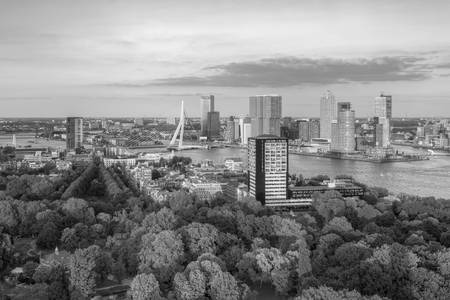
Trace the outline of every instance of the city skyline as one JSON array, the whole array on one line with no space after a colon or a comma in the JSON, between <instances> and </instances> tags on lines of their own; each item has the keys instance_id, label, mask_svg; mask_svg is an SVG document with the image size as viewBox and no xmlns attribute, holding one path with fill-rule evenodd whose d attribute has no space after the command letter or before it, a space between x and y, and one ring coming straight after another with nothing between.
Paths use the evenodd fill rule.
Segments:
<instances>
[{"instance_id":1,"label":"city skyline","mask_svg":"<svg viewBox=\"0 0 450 300\"><path fill-rule=\"evenodd\" d=\"M283 98L286 113L302 117L318 117L317 103L324 90L332 90L340 101L351 101L360 118L370 116L372 112L371 99L384 91L397 99L394 117L417 116L447 116L450 109L448 84L450 69L450 44L440 34L450 27L450 22L446 16L450 6L446 0L429 3L414 1L394 3L390 1L341 1L337 4L326 1L265 1L263 6L254 1L230 1L219 3L198 0L193 4L175 4L170 1L136 1L131 5L125 1L12 1L2 0L0 20L0 67L3 71L0 82L2 112L0 117L57 117L72 114L86 116L176 116L179 102L184 99L187 112L192 116L199 116L197 100L200 94L213 94L217 96L217 110L224 116L235 115L237 111L246 111L247 96L258 94L280 94Z\"/></svg>"}]
</instances>

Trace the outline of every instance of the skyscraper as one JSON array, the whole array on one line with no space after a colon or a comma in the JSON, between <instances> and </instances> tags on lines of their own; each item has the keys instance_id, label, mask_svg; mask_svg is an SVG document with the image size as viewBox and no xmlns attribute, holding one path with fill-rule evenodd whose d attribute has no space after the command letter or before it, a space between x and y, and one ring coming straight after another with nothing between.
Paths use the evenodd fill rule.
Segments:
<instances>
[{"instance_id":1,"label":"skyscraper","mask_svg":"<svg viewBox=\"0 0 450 300\"><path fill-rule=\"evenodd\" d=\"M66 147L67 151L75 150L76 149L81 147L83 142L83 118L79 117L67 117L66 132Z\"/></svg>"},{"instance_id":2,"label":"skyscraper","mask_svg":"<svg viewBox=\"0 0 450 300\"><path fill-rule=\"evenodd\" d=\"M336 100L333 94L329 90L321 97L320 106L320 137L330 140L332 136L332 123L337 120L337 111Z\"/></svg>"},{"instance_id":3,"label":"skyscraper","mask_svg":"<svg viewBox=\"0 0 450 300\"><path fill-rule=\"evenodd\" d=\"M201 96L200 101L200 109L201 117L200 115L201 129L201 136L207 136L208 127L207 129L208 121L208 112L210 112L214 111L214 97L213 95L210 95L206 96Z\"/></svg>"},{"instance_id":4,"label":"skyscraper","mask_svg":"<svg viewBox=\"0 0 450 300\"><path fill-rule=\"evenodd\" d=\"M227 120L226 124L225 135L225 139L228 143L232 143L236 139L235 130L235 119L234 117L231 117Z\"/></svg>"},{"instance_id":5,"label":"skyscraper","mask_svg":"<svg viewBox=\"0 0 450 300\"><path fill-rule=\"evenodd\" d=\"M307 142L311 141L311 139L315 138L319 138L320 134L320 124L318 120L303 119L297 121L298 125L299 137L299 139L305 142Z\"/></svg>"},{"instance_id":6,"label":"skyscraper","mask_svg":"<svg viewBox=\"0 0 450 300\"><path fill-rule=\"evenodd\" d=\"M210 141L217 138L220 137L220 115L218 111L211 111L207 113L207 124L206 135Z\"/></svg>"},{"instance_id":7,"label":"skyscraper","mask_svg":"<svg viewBox=\"0 0 450 300\"><path fill-rule=\"evenodd\" d=\"M272 135L263 135L261 136L249 138L248 153L248 185L250 195L263 204L273 204L279 201L287 200L288 159L288 139L279 137Z\"/></svg>"},{"instance_id":8,"label":"skyscraper","mask_svg":"<svg viewBox=\"0 0 450 300\"><path fill-rule=\"evenodd\" d=\"M382 126L382 137L379 138L380 143L376 146L385 148L390 146L390 136L391 128L390 123L392 116L392 96L388 95L381 94L379 97L375 97L375 115L378 119L378 124Z\"/></svg>"},{"instance_id":9,"label":"skyscraper","mask_svg":"<svg viewBox=\"0 0 450 300\"><path fill-rule=\"evenodd\" d=\"M248 141L248 139L251 135L251 119L248 117L243 117L239 119L239 124L240 134L241 144L243 145L247 145Z\"/></svg>"},{"instance_id":10,"label":"skyscraper","mask_svg":"<svg viewBox=\"0 0 450 300\"><path fill-rule=\"evenodd\" d=\"M351 110L351 102L339 102L337 105L337 122L333 124L334 126L332 138L331 149L336 152L347 153L354 152L356 147L355 134L355 114L354 110Z\"/></svg>"},{"instance_id":11,"label":"skyscraper","mask_svg":"<svg viewBox=\"0 0 450 300\"><path fill-rule=\"evenodd\" d=\"M260 135L267 134L279 136L280 134L280 122L282 111L282 97L277 95L257 95L249 98L249 109L252 127L252 138Z\"/></svg>"}]
</instances>

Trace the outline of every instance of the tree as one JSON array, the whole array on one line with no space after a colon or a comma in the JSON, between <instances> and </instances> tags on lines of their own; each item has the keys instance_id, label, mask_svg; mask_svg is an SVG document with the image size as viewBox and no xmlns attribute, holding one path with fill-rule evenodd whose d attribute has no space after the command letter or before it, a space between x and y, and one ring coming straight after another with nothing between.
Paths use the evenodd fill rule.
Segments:
<instances>
[{"instance_id":1,"label":"tree","mask_svg":"<svg viewBox=\"0 0 450 300\"><path fill-rule=\"evenodd\" d=\"M94 245L84 249L77 249L71 258L69 266L70 274L70 282L78 292L85 297L91 296L98 280L105 277L109 270L110 265L105 255L101 250L99 246Z\"/></svg>"},{"instance_id":2,"label":"tree","mask_svg":"<svg viewBox=\"0 0 450 300\"><path fill-rule=\"evenodd\" d=\"M77 198L69 198L63 205L62 209L67 215L72 217L78 221L87 224L91 224L95 222L95 216L94 211L88 204L85 200Z\"/></svg>"},{"instance_id":3,"label":"tree","mask_svg":"<svg viewBox=\"0 0 450 300\"><path fill-rule=\"evenodd\" d=\"M39 233L36 243L38 247L45 249L52 249L56 247L59 241L60 236L60 232L56 226L53 222L47 222Z\"/></svg>"},{"instance_id":4,"label":"tree","mask_svg":"<svg viewBox=\"0 0 450 300\"><path fill-rule=\"evenodd\" d=\"M438 268L440 272L440 274L447 278L448 277L450 277L450 251L448 248L447 250L438 252L437 254L437 258Z\"/></svg>"},{"instance_id":5,"label":"tree","mask_svg":"<svg viewBox=\"0 0 450 300\"><path fill-rule=\"evenodd\" d=\"M205 295L206 291L206 278L202 271L197 269L190 272L187 278L184 273L176 273L173 282L174 289L177 299L182 300L193 300L198 299Z\"/></svg>"},{"instance_id":6,"label":"tree","mask_svg":"<svg viewBox=\"0 0 450 300\"><path fill-rule=\"evenodd\" d=\"M434 272L423 268L418 268L413 270L412 275L412 282L411 286L414 299L446 299L450 293L450 284L445 278Z\"/></svg>"},{"instance_id":7,"label":"tree","mask_svg":"<svg viewBox=\"0 0 450 300\"><path fill-rule=\"evenodd\" d=\"M7 228L12 229L16 226L18 225L18 221L15 210L11 202L12 201L4 200L0 202L0 226L4 226Z\"/></svg>"},{"instance_id":8,"label":"tree","mask_svg":"<svg viewBox=\"0 0 450 300\"><path fill-rule=\"evenodd\" d=\"M130 295L133 300L158 300L162 299L161 294L159 287L159 283L158 282L153 274L137 274L132 281L130 287Z\"/></svg>"},{"instance_id":9,"label":"tree","mask_svg":"<svg viewBox=\"0 0 450 300\"><path fill-rule=\"evenodd\" d=\"M155 168L153 169L152 170L151 175L151 179L154 180L156 180L162 177L161 173Z\"/></svg>"},{"instance_id":10,"label":"tree","mask_svg":"<svg viewBox=\"0 0 450 300\"><path fill-rule=\"evenodd\" d=\"M216 300L236 300L240 299L240 294L238 286L236 281L234 277L230 273L226 272L220 272L212 277L210 284L210 289L211 299Z\"/></svg>"},{"instance_id":11,"label":"tree","mask_svg":"<svg viewBox=\"0 0 450 300\"><path fill-rule=\"evenodd\" d=\"M162 231L166 230L170 230L174 229L177 222L177 218L170 209L165 207L160 210L157 213L153 212L147 215L142 222L142 226L146 229L147 232L155 233L156 234Z\"/></svg>"},{"instance_id":12,"label":"tree","mask_svg":"<svg viewBox=\"0 0 450 300\"><path fill-rule=\"evenodd\" d=\"M358 300L382 300L382 298L378 296L374 296L370 297L362 296L359 292L355 291L350 291L346 290L336 291L331 288L325 286L321 286L317 288L310 288L302 291L302 293L297 297L293 300L347 300L351 299Z\"/></svg>"},{"instance_id":13,"label":"tree","mask_svg":"<svg viewBox=\"0 0 450 300\"><path fill-rule=\"evenodd\" d=\"M184 246L180 235L170 230L166 230L156 234L148 233L142 237L142 248L139 254L140 265L139 266L140 271L144 273L154 273L160 282L169 281L174 273L175 274L180 267L184 259Z\"/></svg>"},{"instance_id":14,"label":"tree","mask_svg":"<svg viewBox=\"0 0 450 300\"><path fill-rule=\"evenodd\" d=\"M33 261L28 261L23 267L23 276L27 282L31 282L33 278L35 271L39 265L39 264Z\"/></svg>"},{"instance_id":15,"label":"tree","mask_svg":"<svg viewBox=\"0 0 450 300\"><path fill-rule=\"evenodd\" d=\"M2 229L0 227L0 274L3 272L12 261L13 257L13 249L12 240L10 235L5 233L2 233Z\"/></svg>"},{"instance_id":16,"label":"tree","mask_svg":"<svg viewBox=\"0 0 450 300\"><path fill-rule=\"evenodd\" d=\"M215 254L217 249L218 231L213 225L207 224L203 224L194 222L186 226L181 229L185 242L188 248L190 253L194 259L204 253L211 253Z\"/></svg>"}]
</instances>

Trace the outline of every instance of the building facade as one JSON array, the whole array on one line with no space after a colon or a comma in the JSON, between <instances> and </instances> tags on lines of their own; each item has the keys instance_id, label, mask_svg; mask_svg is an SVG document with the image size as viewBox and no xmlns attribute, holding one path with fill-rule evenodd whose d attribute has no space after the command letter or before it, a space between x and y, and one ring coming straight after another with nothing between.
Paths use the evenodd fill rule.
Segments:
<instances>
[{"instance_id":1,"label":"building facade","mask_svg":"<svg viewBox=\"0 0 450 300\"><path fill-rule=\"evenodd\" d=\"M201 96L200 101L200 116L201 136L207 136L208 128L208 113L214 111L214 95L210 95L206 96Z\"/></svg>"},{"instance_id":2,"label":"building facade","mask_svg":"<svg viewBox=\"0 0 450 300\"><path fill-rule=\"evenodd\" d=\"M345 153L349 153L354 152L356 148L355 131L355 111L351 109L351 102L340 102L337 104L338 116L337 121L334 126L333 132L333 136L331 146L332 151L336 152Z\"/></svg>"},{"instance_id":3,"label":"building facade","mask_svg":"<svg viewBox=\"0 0 450 300\"><path fill-rule=\"evenodd\" d=\"M272 135L263 135L249 138L248 145L248 180L249 194L264 205L286 200L287 196L288 164L288 139L279 137Z\"/></svg>"},{"instance_id":4,"label":"building facade","mask_svg":"<svg viewBox=\"0 0 450 300\"><path fill-rule=\"evenodd\" d=\"M235 119L234 117L230 117L227 121L226 123L225 136L225 141L229 143L231 143L235 141L238 137L236 137L236 129L235 131L236 124Z\"/></svg>"},{"instance_id":5,"label":"building facade","mask_svg":"<svg viewBox=\"0 0 450 300\"><path fill-rule=\"evenodd\" d=\"M220 115L218 111L211 111L207 113L207 124L206 135L209 140L212 140L220 137Z\"/></svg>"},{"instance_id":6,"label":"building facade","mask_svg":"<svg viewBox=\"0 0 450 300\"><path fill-rule=\"evenodd\" d=\"M335 96L330 92L332 91L328 91L321 97L320 104L320 137L330 140L332 137L332 123L336 122L337 118L337 106Z\"/></svg>"},{"instance_id":7,"label":"building facade","mask_svg":"<svg viewBox=\"0 0 450 300\"><path fill-rule=\"evenodd\" d=\"M299 139L305 142L309 142L313 139L319 138L320 136L320 122L317 120L304 119L302 120L298 120L297 123L298 123Z\"/></svg>"},{"instance_id":8,"label":"building facade","mask_svg":"<svg viewBox=\"0 0 450 300\"><path fill-rule=\"evenodd\" d=\"M282 97L277 95L257 95L249 98L249 109L251 121L252 127L251 125L252 131L251 136L254 137L266 134L280 136L280 123L282 111Z\"/></svg>"},{"instance_id":9,"label":"building facade","mask_svg":"<svg viewBox=\"0 0 450 300\"><path fill-rule=\"evenodd\" d=\"M379 142L376 146L385 148L390 146L391 125L390 124L392 116L392 96L380 94L382 95L375 97L374 108L375 117L378 118L378 123L382 128L382 134L379 138Z\"/></svg>"},{"instance_id":10,"label":"building facade","mask_svg":"<svg viewBox=\"0 0 450 300\"><path fill-rule=\"evenodd\" d=\"M66 138L66 147L67 151L72 151L76 149L81 147L83 142L83 118L79 117L69 117L67 118L66 131L67 131Z\"/></svg>"},{"instance_id":11,"label":"building facade","mask_svg":"<svg viewBox=\"0 0 450 300\"><path fill-rule=\"evenodd\" d=\"M240 118L239 123L240 132L240 136L241 144L243 145L247 145L248 141L248 138L251 137L252 132L251 131L251 119L248 117L242 117L244 118Z\"/></svg>"}]
</instances>

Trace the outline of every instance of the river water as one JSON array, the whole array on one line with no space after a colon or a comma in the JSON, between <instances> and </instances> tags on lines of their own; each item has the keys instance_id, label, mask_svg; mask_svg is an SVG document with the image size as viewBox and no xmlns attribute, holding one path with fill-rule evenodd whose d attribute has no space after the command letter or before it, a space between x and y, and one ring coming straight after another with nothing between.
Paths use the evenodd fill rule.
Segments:
<instances>
[{"instance_id":1,"label":"river water","mask_svg":"<svg viewBox=\"0 0 450 300\"><path fill-rule=\"evenodd\" d=\"M301 174L305 177L309 177L322 174L332 177L343 174L351 175L357 180L370 186L377 186L384 187L394 193L405 193L423 196L432 196L440 198L450 199L450 156L432 157L430 160L414 162L374 163L358 161L340 160L307 156L293 155L289 155L289 173ZM241 157L246 163L247 157L247 153L245 149L233 148L219 148L210 150L189 150L181 152L179 155L192 157L193 162L199 162L205 159L209 159L219 163L223 162L226 157ZM403 147L399 147L399 151L409 152L413 150Z\"/></svg>"}]
</instances>

